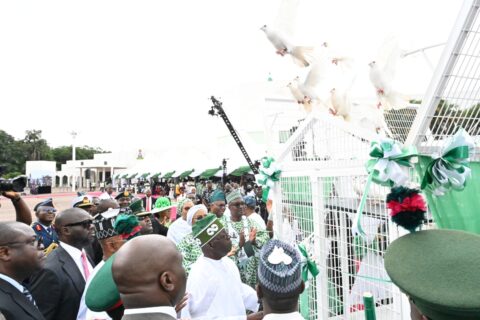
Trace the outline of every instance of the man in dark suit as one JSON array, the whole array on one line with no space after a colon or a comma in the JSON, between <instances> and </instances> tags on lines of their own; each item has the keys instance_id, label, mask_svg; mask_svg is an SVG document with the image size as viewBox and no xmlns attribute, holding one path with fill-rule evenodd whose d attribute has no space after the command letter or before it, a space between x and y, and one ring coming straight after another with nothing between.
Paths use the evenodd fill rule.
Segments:
<instances>
[{"instance_id":1,"label":"man in dark suit","mask_svg":"<svg viewBox=\"0 0 480 320\"><path fill-rule=\"evenodd\" d=\"M150 188L147 188L145 192L145 196L146 197L142 198L143 206L146 210L148 212L149 212L153 209L155 205L156 197L154 197L153 198L152 193Z\"/></svg>"},{"instance_id":2,"label":"man in dark suit","mask_svg":"<svg viewBox=\"0 0 480 320\"><path fill-rule=\"evenodd\" d=\"M118 289L125 308L123 320L148 320L152 319L167 320L175 320L177 312L175 307L184 297L186 285L186 275L181 263L182 257L174 243L165 237L158 235L145 235L133 239L126 243L116 254L112 267L113 277ZM181 303L177 308L182 308Z\"/></svg>"},{"instance_id":3,"label":"man in dark suit","mask_svg":"<svg viewBox=\"0 0 480 320\"><path fill-rule=\"evenodd\" d=\"M4 222L0 224L0 314L3 314L3 319L10 320L14 320L18 319L25 320L30 319L35 320L44 319L40 311L36 306L31 294L21 283L34 272L42 268L44 262L43 245L39 242L33 230L28 226L19 222Z\"/></svg>"},{"instance_id":4,"label":"man in dark suit","mask_svg":"<svg viewBox=\"0 0 480 320\"><path fill-rule=\"evenodd\" d=\"M47 320L66 319L77 319L77 313L80 318L85 316L87 310L84 302L81 298L84 290L86 280L92 271L92 264L87 258L84 247L89 245L89 237L92 237L94 232L90 215L85 210L78 208L72 208L61 212L56 216L55 225L59 238L60 244L58 248L48 255L44 269L32 277L31 282L31 288L32 294L41 312Z\"/></svg>"}]
</instances>

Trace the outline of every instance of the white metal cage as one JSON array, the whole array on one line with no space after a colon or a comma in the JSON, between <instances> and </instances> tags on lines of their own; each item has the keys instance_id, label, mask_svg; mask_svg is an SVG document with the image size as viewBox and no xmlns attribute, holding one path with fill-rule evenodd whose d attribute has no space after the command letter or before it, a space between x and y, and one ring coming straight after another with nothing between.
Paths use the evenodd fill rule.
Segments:
<instances>
[{"instance_id":1,"label":"white metal cage","mask_svg":"<svg viewBox=\"0 0 480 320\"><path fill-rule=\"evenodd\" d=\"M282 176L274 189L275 231L277 237L290 242L307 244L316 260L321 274L311 281L307 290L309 305L309 319L364 319L362 296L365 291L372 292L375 298L377 319L409 319L409 305L397 287L390 282L383 265L383 255L391 241L398 237L400 230L391 224L384 200L389 189L373 184L369 191L362 221L367 237L363 238L354 235L351 230L354 215L364 191L367 174L364 166L369 157L370 143L375 138L372 133L328 114L312 113L302 119L288 117L278 122L273 139L279 143L276 153L276 159L282 166ZM478 15L480 0L465 1L428 89L420 106L411 106L405 109L385 112L385 121L394 139L407 145L415 145L422 154L431 154L438 152L445 139L453 135L458 127L463 127L476 141L480 135L480 19ZM471 159L479 161L480 153L477 147ZM410 175L413 181L419 181L419 177L413 169Z\"/></svg>"}]
</instances>

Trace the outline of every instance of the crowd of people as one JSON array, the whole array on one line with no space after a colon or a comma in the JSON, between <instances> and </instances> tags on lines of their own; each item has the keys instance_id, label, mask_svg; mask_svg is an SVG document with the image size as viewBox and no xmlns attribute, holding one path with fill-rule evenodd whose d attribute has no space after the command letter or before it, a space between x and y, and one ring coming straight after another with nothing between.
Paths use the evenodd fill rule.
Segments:
<instances>
[{"instance_id":1,"label":"crowd of people","mask_svg":"<svg viewBox=\"0 0 480 320\"><path fill-rule=\"evenodd\" d=\"M196 186L182 184L175 189L174 199L147 188L144 194L133 194L129 189L116 193L109 185L98 198L85 194L80 194L72 200L71 208L58 212L52 199L47 199L33 206L36 219L32 224L30 209L17 193L4 193L14 204L17 215L17 222L0 222L0 319L211 319L302 319L297 310L299 294L303 291L299 251L288 244L272 239L273 231L271 203L261 204L261 191L251 186L241 187L235 183L216 187L210 180Z\"/></svg>"}]
</instances>

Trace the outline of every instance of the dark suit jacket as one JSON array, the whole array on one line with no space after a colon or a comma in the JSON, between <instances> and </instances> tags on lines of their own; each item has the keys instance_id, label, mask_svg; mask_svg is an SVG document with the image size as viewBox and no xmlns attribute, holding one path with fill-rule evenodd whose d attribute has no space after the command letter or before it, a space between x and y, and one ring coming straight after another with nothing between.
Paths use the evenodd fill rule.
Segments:
<instances>
[{"instance_id":1,"label":"dark suit jacket","mask_svg":"<svg viewBox=\"0 0 480 320\"><path fill-rule=\"evenodd\" d=\"M40 310L47 320L75 320L78 312L82 294L85 286L85 281L74 261L66 251L60 246L47 256L44 269L34 275L30 282L31 292Z\"/></svg>"},{"instance_id":2,"label":"dark suit jacket","mask_svg":"<svg viewBox=\"0 0 480 320\"><path fill-rule=\"evenodd\" d=\"M151 199L152 197L151 204L151 209L155 208L155 203L157 199L157 197L154 197L152 194ZM142 198L143 207L146 208L146 196Z\"/></svg>"},{"instance_id":3,"label":"dark suit jacket","mask_svg":"<svg viewBox=\"0 0 480 320\"><path fill-rule=\"evenodd\" d=\"M43 320L44 318L38 308L31 303L20 291L9 283L0 278L0 312L4 316L6 320Z\"/></svg>"},{"instance_id":4,"label":"dark suit jacket","mask_svg":"<svg viewBox=\"0 0 480 320\"><path fill-rule=\"evenodd\" d=\"M160 313L145 313L143 314L124 315L121 320L174 320L176 319L166 314Z\"/></svg>"}]
</instances>

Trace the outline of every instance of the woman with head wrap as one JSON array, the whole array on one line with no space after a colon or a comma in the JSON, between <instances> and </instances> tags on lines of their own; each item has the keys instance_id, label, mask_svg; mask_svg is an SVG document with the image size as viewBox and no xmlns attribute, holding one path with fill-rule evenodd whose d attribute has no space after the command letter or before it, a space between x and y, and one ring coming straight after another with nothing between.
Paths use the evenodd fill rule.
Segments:
<instances>
[{"instance_id":1,"label":"woman with head wrap","mask_svg":"<svg viewBox=\"0 0 480 320\"><path fill-rule=\"evenodd\" d=\"M178 203L177 208L177 214L180 214L180 217L175 220L170 226L168 230L167 237L172 240L176 245L182 240L184 236L191 232L191 224L187 223L187 214L192 207L194 206L193 202L189 199L184 199Z\"/></svg>"},{"instance_id":2,"label":"woman with head wrap","mask_svg":"<svg viewBox=\"0 0 480 320\"><path fill-rule=\"evenodd\" d=\"M177 249L179 250L183 257L182 264L185 270L187 275L188 275L192 264L202 255L202 251L200 245L198 244L191 231L192 226L194 225L196 221L200 220L206 216L208 211L206 207L202 204L200 205L196 205L192 207L188 210L186 218L186 222L190 228L190 232L184 236L181 240L177 245Z\"/></svg>"}]
</instances>

